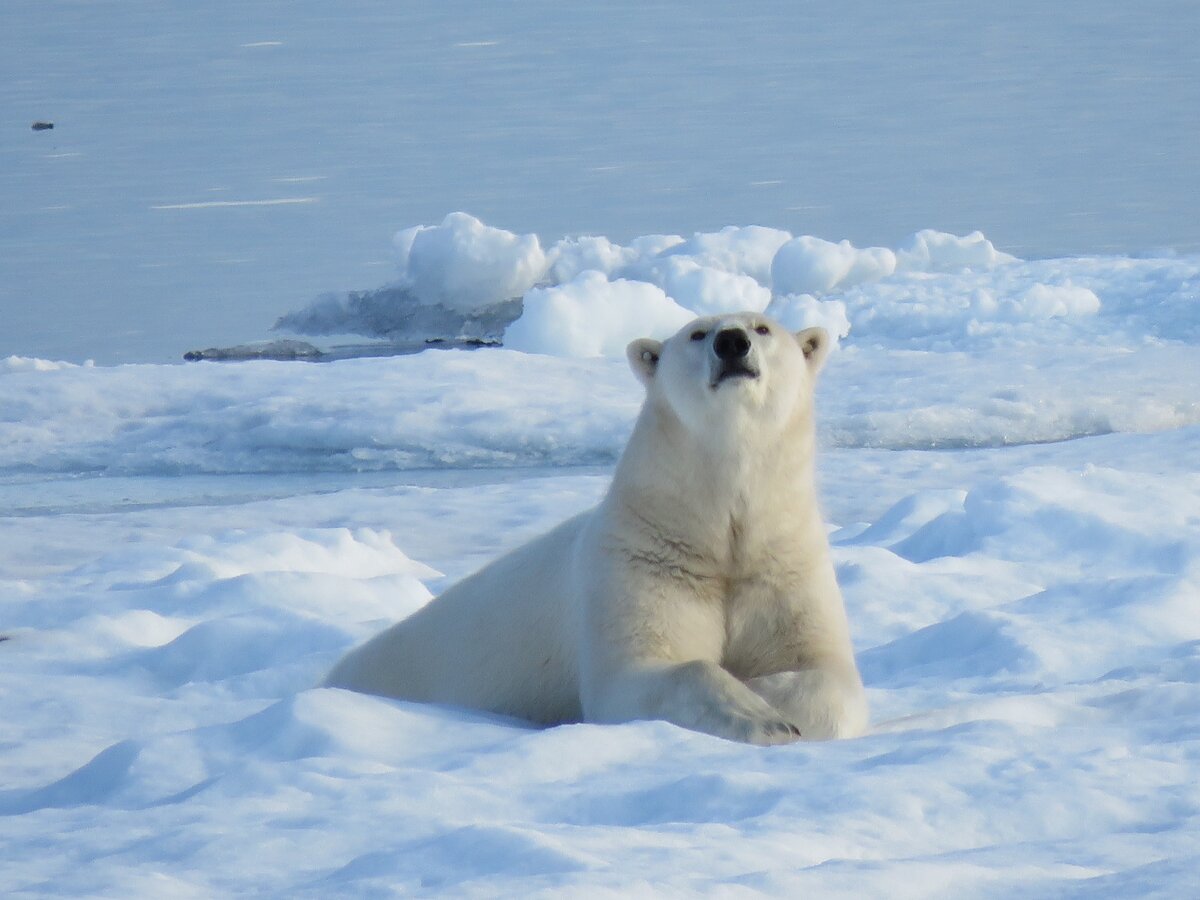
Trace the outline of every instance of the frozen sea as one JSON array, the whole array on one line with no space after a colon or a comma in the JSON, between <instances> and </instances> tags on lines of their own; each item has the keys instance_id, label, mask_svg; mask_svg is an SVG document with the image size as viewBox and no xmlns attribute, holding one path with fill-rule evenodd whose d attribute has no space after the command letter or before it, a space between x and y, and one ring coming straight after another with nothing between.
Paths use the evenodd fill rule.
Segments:
<instances>
[{"instance_id":1,"label":"frozen sea","mask_svg":"<svg viewBox=\"0 0 1200 900\"><path fill-rule=\"evenodd\" d=\"M0 13L0 104L9 113L0 152L0 885L16 897L447 896L1191 897L1200 895L1200 246L1194 211L1197 191L1197 12L1193 4L913 4L847 3L835 11L766 3L731 12L715 5L74 4L10 2ZM620 354L626 341L728 305L766 311L794 329L820 323L839 339L817 392L820 492L873 718L868 735L845 742L750 748L656 722L552 728L315 687L339 655L484 563L600 499L642 398ZM452 330L490 315L506 346L330 362L180 363L183 350L271 337L276 318L313 343L402 337L416 315Z\"/></svg>"},{"instance_id":2,"label":"frozen sea","mask_svg":"<svg viewBox=\"0 0 1200 900\"><path fill-rule=\"evenodd\" d=\"M602 234L622 243L650 233L684 233L755 223L862 245L892 246L920 228L986 233L1000 248L1023 258L1200 249L1200 53L1200 6L1188 0L1070 0L1066 2L929 0L905 4L850 0L833 7L779 0L746 4L663 2L392 3L385 0L172 3L5 0L0 19L0 353L96 362L176 361L189 349L266 337L271 323L321 292L372 289L392 278L391 232L465 209L491 224L551 242L568 235ZM31 132L38 120L54 122L53 131Z\"/></svg>"}]
</instances>

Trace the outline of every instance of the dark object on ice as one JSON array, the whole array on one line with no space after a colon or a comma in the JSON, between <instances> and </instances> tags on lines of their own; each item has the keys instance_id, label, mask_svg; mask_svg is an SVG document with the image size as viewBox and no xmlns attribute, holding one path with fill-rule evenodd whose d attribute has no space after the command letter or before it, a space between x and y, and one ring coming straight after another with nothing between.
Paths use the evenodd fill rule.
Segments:
<instances>
[{"instance_id":1,"label":"dark object on ice","mask_svg":"<svg viewBox=\"0 0 1200 900\"><path fill-rule=\"evenodd\" d=\"M320 361L330 361L346 359L376 357L386 357L417 354L427 349L453 349L472 350L484 347L500 346L500 341L480 338L440 338L403 339L355 344L344 344L334 345L321 352Z\"/></svg>"},{"instance_id":2,"label":"dark object on ice","mask_svg":"<svg viewBox=\"0 0 1200 900\"><path fill-rule=\"evenodd\" d=\"M53 122L36 121L31 125L33 131L39 131L52 130L54 126Z\"/></svg>"},{"instance_id":3,"label":"dark object on ice","mask_svg":"<svg viewBox=\"0 0 1200 900\"><path fill-rule=\"evenodd\" d=\"M390 286L374 290L322 295L306 308L280 317L272 328L310 336L354 334L381 340L319 348L303 341L289 339L191 351L183 355L187 361L208 360L230 361L262 359L324 361L417 354L426 349L475 349L501 345L504 331L522 313L522 300L517 298L466 310L451 309L441 305L421 303L404 287Z\"/></svg>"},{"instance_id":4,"label":"dark object on ice","mask_svg":"<svg viewBox=\"0 0 1200 900\"><path fill-rule=\"evenodd\" d=\"M443 342L448 346L499 345L506 328L522 314L522 300L517 298L466 310L451 309L439 304L422 303L404 287L394 285L374 290L324 294L306 308L280 317L272 328L309 336L355 334L384 339L394 344L419 346L423 343Z\"/></svg>"},{"instance_id":5,"label":"dark object on ice","mask_svg":"<svg viewBox=\"0 0 1200 900\"><path fill-rule=\"evenodd\" d=\"M184 359L188 361L213 360L257 360L264 359L277 360L320 359L325 355L321 350L311 344L301 341L284 339L273 341L248 344L225 348L212 348L190 351L184 354Z\"/></svg>"},{"instance_id":6,"label":"dark object on ice","mask_svg":"<svg viewBox=\"0 0 1200 900\"><path fill-rule=\"evenodd\" d=\"M186 352L183 358L188 361L202 361L293 360L325 362L346 359L411 355L426 349L476 349L489 346L499 346L499 341L476 338L433 338L424 340L404 340L337 345L322 350L306 342L286 339L242 345L226 348L211 348Z\"/></svg>"},{"instance_id":7,"label":"dark object on ice","mask_svg":"<svg viewBox=\"0 0 1200 900\"><path fill-rule=\"evenodd\" d=\"M6 635L0 634L0 642L2 642L10 640L10 636Z\"/></svg>"},{"instance_id":8,"label":"dark object on ice","mask_svg":"<svg viewBox=\"0 0 1200 900\"><path fill-rule=\"evenodd\" d=\"M431 347L466 348L495 347L503 346L500 340L481 338L446 338L436 337L424 339L424 344Z\"/></svg>"}]
</instances>

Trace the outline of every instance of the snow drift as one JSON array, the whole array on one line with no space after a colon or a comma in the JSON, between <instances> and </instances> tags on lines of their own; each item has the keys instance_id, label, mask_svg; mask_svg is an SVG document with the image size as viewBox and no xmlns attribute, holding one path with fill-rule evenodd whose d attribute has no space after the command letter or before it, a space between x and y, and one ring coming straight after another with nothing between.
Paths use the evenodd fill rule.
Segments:
<instances>
[{"instance_id":1,"label":"snow drift","mask_svg":"<svg viewBox=\"0 0 1200 900\"><path fill-rule=\"evenodd\" d=\"M652 332L660 337L685 318L731 310L765 311L797 329L818 324L853 343L898 349L936 349L952 334L976 347L1020 336L1021 344L1108 341L1114 331L1195 342L1198 325L1188 309L1200 272L1195 258L1133 259L1120 257L1022 261L998 250L979 232L959 236L923 229L893 249L853 245L756 226L726 228L689 237L648 235L621 246L602 236L567 237L543 251L537 237L494 229L463 213L453 213L439 226L418 226L398 233L399 276L396 284L373 291L324 296L305 309L284 315L275 327L307 334L354 333L396 341L465 340L499 341L524 351L569 356L619 356L628 341Z\"/></svg>"},{"instance_id":2,"label":"snow drift","mask_svg":"<svg viewBox=\"0 0 1200 900\"><path fill-rule=\"evenodd\" d=\"M542 252L536 238L499 233L466 216L451 216L443 226L409 233L402 242L410 286L319 302L302 314L315 330L403 331L419 318L432 330L470 327L504 338L507 348L295 366L258 362L228 366L86 368L16 357L0 363L0 465L13 471L131 473L351 472L425 468L604 464L616 459L641 399L622 357L626 342L638 336L663 337L725 297L765 311L795 330L819 324L841 341L818 386L819 435L826 446L900 449L1004 446L1115 432L1160 431L1200 423L1200 307L1200 258L1105 257L1020 261L998 252L978 233L959 238L925 230L895 252L787 235L774 229L732 227L687 239L647 235L622 248L604 238L570 239ZM807 292L773 293L760 280L774 277ZM514 285L524 290L523 298L496 300ZM443 290L466 285L451 306ZM489 294L482 285L508 285Z\"/></svg>"}]
</instances>

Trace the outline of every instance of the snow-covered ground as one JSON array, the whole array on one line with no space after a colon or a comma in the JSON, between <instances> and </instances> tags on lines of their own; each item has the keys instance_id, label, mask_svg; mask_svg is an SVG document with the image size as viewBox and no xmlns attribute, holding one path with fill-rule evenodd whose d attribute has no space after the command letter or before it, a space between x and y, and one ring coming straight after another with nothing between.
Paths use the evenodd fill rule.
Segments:
<instances>
[{"instance_id":1,"label":"snow-covered ground","mask_svg":"<svg viewBox=\"0 0 1200 900\"><path fill-rule=\"evenodd\" d=\"M340 896L437 895L1194 896L1200 880L1200 259L1104 257L1025 262L995 251L984 238L923 233L899 248L860 248L760 230L728 229L648 249L649 240L590 254L592 270L527 273L522 318L529 348L574 356L491 349L329 362L83 366L13 356L0 365L0 703L0 877L10 892L39 896ZM639 387L615 354L627 335L674 327L645 304L692 313L718 284L741 284L747 305L766 306L795 326L819 320L843 337L819 385L822 496L875 723L863 739L765 749L736 745L660 723L537 729L518 722L313 687L340 654L463 574L598 499L639 404ZM458 286L535 252L529 242L503 239L490 257L461 235L434 255Z\"/></svg>"},{"instance_id":2,"label":"snow-covered ground","mask_svg":"<svg viewBox=\"0 0 1200 900\"><path fill-rule=\"evenodd\" d=\"M0 169L0 881L6 895L40 897L437 896L1200 897L1200 222L1195 215L1200 139L1197 4L924 2L903 10L888 4L521 3L166 4L12 0L0 16ZM691 315L736 307L765 310L794 328L821 323L839 338L818 390L821 493L874 722L861 740L759 749L658 723L551 728L314 687L339 655L478 566L599 499L635 416L641 392L620 356L628 338L669 332ZM285 335L317 341L499 336L506 347L336 361L166 364L187 350Z\"/></svg>"}]
</instances>

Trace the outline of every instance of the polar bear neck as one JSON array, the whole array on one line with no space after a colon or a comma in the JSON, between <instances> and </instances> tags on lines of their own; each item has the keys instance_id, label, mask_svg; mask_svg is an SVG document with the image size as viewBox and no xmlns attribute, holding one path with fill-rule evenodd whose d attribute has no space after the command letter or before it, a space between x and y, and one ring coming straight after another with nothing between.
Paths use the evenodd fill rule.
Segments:
<instances>
[{"instance_id":1,"label":"polar bear neck","mask_svg":"<svg viewBox=\"0 0 1200 900\"><path fill-rule=\"evenodd\" d=\"M741 560L751 567L762 554L777 555L782 547L827 548L813 485L815 444L811 413L798 415L781 427L751 428L753 422L734 422L722 433L699 436L688 431L678 419L649 402L644 407L616 471L608 500L615 515L640 523L633 531L648 531L723 566Z\"/></svg>"},{"instance_id":2,"label":"polar bear neck","mask_svg":"<svg viewBox=\"0 0 1200 900\"><path fill-rule=\"evenodd\" d=\"M656 483L678 481L681 488L694 487L696 477L710 484L723 482L735 487L748 479L756 482L756 491L764 478L776 480L778 487L785 483L810 485L815 453L815 434L811 406L796 406L784 422L765 422L758 416L743 410L733 410L736 414L698 434L687 427L667 404L650 399L644 405L618 466L618 477L642 480L641 474L654 470L653 479Z\"/></svg>"}]
</instances>

